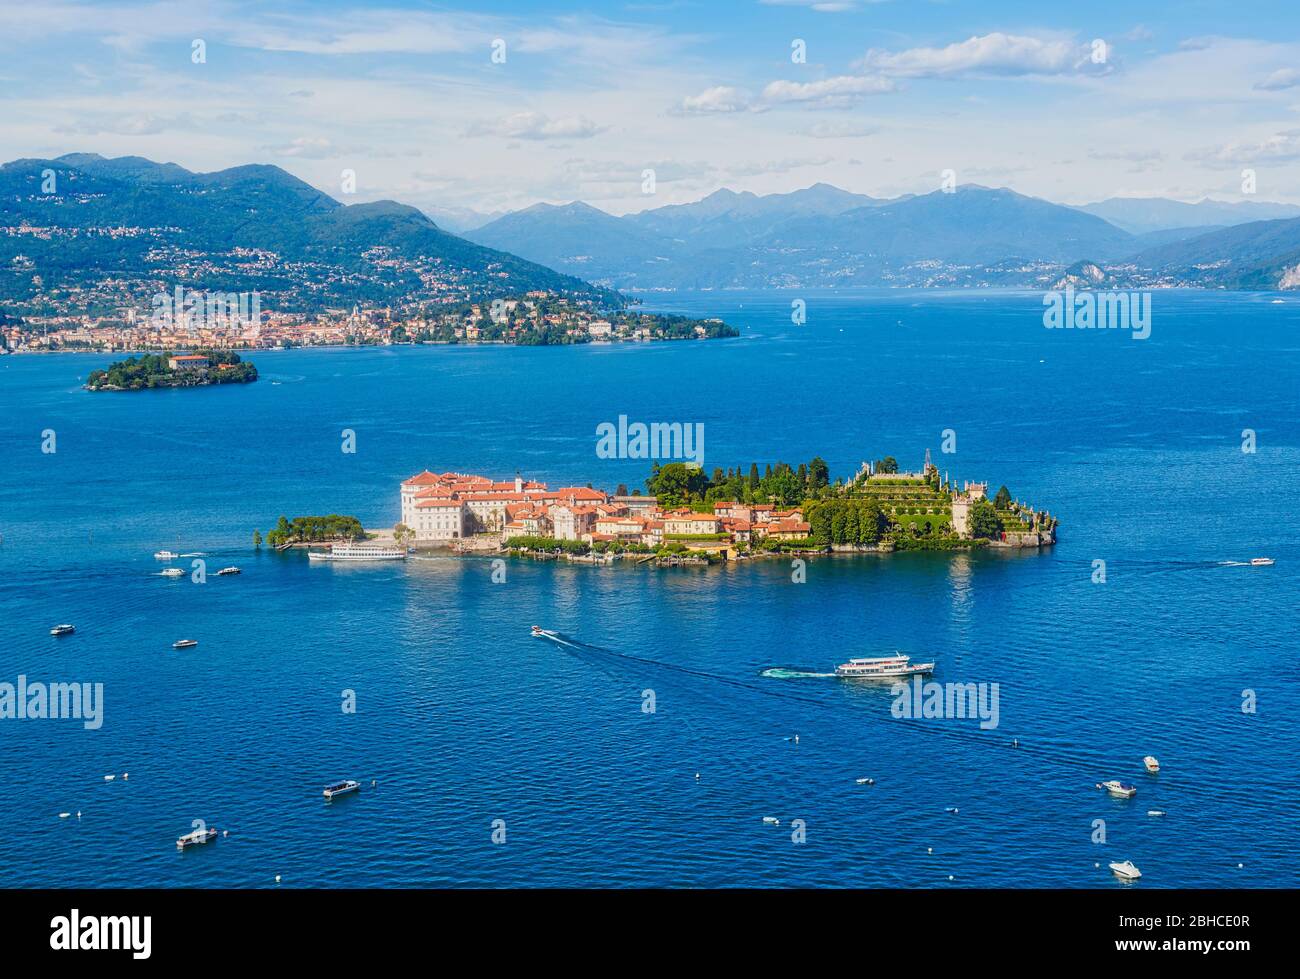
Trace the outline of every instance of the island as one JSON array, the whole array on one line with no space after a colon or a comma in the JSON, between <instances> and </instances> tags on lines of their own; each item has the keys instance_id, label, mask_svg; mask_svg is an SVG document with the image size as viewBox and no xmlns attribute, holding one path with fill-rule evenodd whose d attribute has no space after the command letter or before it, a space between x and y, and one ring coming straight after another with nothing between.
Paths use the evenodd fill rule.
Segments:
<instances>
[{"instance_id":1,"label":"island","mask_svg":"<svg viewBox=\"0 0 1300 979\"><path fill-rule=\"evenodd\" d=\"M1041 548L1056 543L1058 522L1052 514L1015 499L1005 485L990 498L987 482L957 482L934 465L927 450L922 468L902 473L893 457L863 463L853 477L831 481L828 465L819 457L795 467L783 462L711 471L679 461L654 466L644 492L621 486L612 494L588 485L554 488L519 476L503 482L478 474L424 471L403 481L399 489L401 520L389 533L397 543L420 548L446 547L458 553L500 553L601 563L623 557L661 564L701 564L766 556L994 548Z\"/></svg>"},{"instance_id":2,"label":"island","mask_svg":"<svg viewBox=\"0 0 1300 979\"><path fill-rule=\"evenodd\" d=\"M90 391L133 391L163 388L184 388L233 383L250 383L257 380L258 373L254 363L242 360L235 351L210 349L187 353L143 354L110 364L108 368L91 371L84 388Z\"/></svg>"}]
</instances>

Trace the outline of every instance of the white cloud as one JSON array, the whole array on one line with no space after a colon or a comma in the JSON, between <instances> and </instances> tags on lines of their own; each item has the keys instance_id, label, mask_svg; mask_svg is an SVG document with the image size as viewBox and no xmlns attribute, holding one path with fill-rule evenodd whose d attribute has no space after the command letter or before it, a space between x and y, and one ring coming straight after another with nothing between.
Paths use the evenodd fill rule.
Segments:
<instances>
[{"instance_id":1,"label":"white cloud","mask_svg":"<svg viewBox=\"0 0 1300 979\"><path fill-rule=\"evenodd\" d=\"M857 122L818 122L802 132L802 135L820 139L855 138L873 135L879 132L879 127Z\"/></svg>"},{"instance_id":2,"label":"white cloud","mask_svg":"<svg viewBox=\"0 0 1300 979\"><path fill-rule=\"evenodd\" d=\"M495 122L472 126L466 135L497 135L515 139L538 140L584 139L592 137L608 129L580 115L552 118L538 112L524 111L507 116Z\"/></svg>"},{"instance_id":3,"label":"white cloud","mask_svg":"<svg viewBox=\"0 0 1300 979\"><path fill-rule=\"evenodd\" d=\"M821 106L842 106L853 103L866 96L889 93L896 90L896 85L890 80L878 77L862 75L843 75L812 82L798 82L783 80L770 82L763 90L761 99L770 104L793 103L811 104Z\"/></svg>"},{"instance_id":4,"label":"white cloud","mask_svg":"<svg viewBox=\"0 0 1300 979\"><path fill-rule=\"evenodd\" d=\"M1236 141L1223 144L1217 147L1189 152L1185 158L1212 166L1256 165L1300 161L1300 130L1288 130L1254 141Z\"/></svg>"},{"instance_id":5,"label":"white cloud","mask_svg":"<svg viewBox=\"0 0 1300 979\"><path fill-rule=\"evenodd\" d=\"M1258 90L1269 91L1278 91L1300 86L1300 71L1292 68L1283 68L1275 71L1265 80L1256 84L1254 88Z\"/></svg>"},{"instance_id":6,"label":"white cloud","mask_svg":"<svg viewBox=\"0 0 1300 979\"><path fill-rule=\"evenodd\" d=\"M688 96L682 100L677 111L684 114L697 114L730 113L747 111L751 106L752 96L744 90L729 86L715 86L692 96Z\"/></svg>"},{"instance_id":7,"label":"white cloud","mask_svg":"<svg viewBox=\"0 0 1300 979\"><path fill-rule=\"evenodd\" d=\"M1107 65L1093 63L1091 46L1062 38L1041 38L996 32L937 48L915 48L897 52L874 49L868 51L860 64L868 70L895 77L913 77L950 78L971 75L1020 76L1025 75L1060 75L1103 71Z\"/></svg>"}]
</instances>

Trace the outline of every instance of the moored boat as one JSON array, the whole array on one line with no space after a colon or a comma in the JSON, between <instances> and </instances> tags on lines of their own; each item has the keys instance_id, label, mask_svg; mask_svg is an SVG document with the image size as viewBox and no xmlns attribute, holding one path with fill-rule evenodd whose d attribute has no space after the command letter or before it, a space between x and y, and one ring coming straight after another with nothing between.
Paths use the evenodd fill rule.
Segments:
<instances>
[{"instance_id":1,"label":"moored boat","mask_svg":"<svg viewBox=\"0 0 1300 979\"><path fill-rule=\"evenodd\" d=\"M835 669L835 676L843 678L865 678L890 677L932 673L935 663L910 663L910 656L899 653L892 656L882 657L867 657L851 658L848 662L838 665Z\"/></svg>"},{"instance_id":2,"label":"moored boat","mask_svg":"<svg viewBox=\"0 0 1300 979\"><path fill-rule=\"evenodd\" d=\"M1143 758L1143 762L1146 769L1149 773L1158 773L1160 770L1160 763L1154 756L1148 755Z\"/></svg>"},{"instance_id":3,"label":"moored boat","mask_svg":"<svg viewBox=\"0 0 1300 979\"><path fill-rule=\"evenodd\" d=\"M218 834L216 828L208 828L204 829L198 829L177 839L176 845L179 850L183 850L191 846L201 844L205 844L216 838Z\"/></svg>"},{"instance_id":4,"label":"moored boat","mask_svg":"<svg viewBox=\"0 0 1300 979\"><path fill-rule=\"evenodd\" d=\"M1130 880L1137 879L1142 876L1140 870L1133 864L1131 860L1127 860L1122 862L1113 862L1108 865L1110 870L1122 878Z\"/></svg>"},{"instance_id":5,"label":"moored boat","mask_svg":"<svg viewBox=\"0 0 1300 979\"><path fill-rule=\"evenodd\" d=\"M404 548L372 542L347 541L332 544L329 551L308 551L309 560L324 561L361 562L396 560L405 560L408 552Z\"/></svg>"},{"instance_id":6,"label":"moored boat","mask_svg":"<svg viewBox=\"0 0 1300 979\"><path fill-rule=\"evenodd\" d=\"M1108 791L1113 796L1124 798L1131 798L1136 795L1137 789L1130 784L1122 782L1118 780L1110 780L1096 784L1098 788L1102 788Z\"/></svg>"},{"instance_id":7,"label":"moored boat","mask_svg":"<svg viewBox=\"0 0 1300 979\"><path fill-rule=\"evenodd\" d=\"M50 629L50 636L62 636L75 633L75 627L70 624L60 624Z\"/></svg>"},{"instance_id":8,"label":"moored boat","mask_svg":"<svg viewBox=\"0 0 1300 979\"><path fill-rule=\"evenodd\" d=\"M358 781L349 779L340 781L326 786L323 790L323 797L328 800L338 796L358 791L361 787Z\"/></svg>"}]
</instances>

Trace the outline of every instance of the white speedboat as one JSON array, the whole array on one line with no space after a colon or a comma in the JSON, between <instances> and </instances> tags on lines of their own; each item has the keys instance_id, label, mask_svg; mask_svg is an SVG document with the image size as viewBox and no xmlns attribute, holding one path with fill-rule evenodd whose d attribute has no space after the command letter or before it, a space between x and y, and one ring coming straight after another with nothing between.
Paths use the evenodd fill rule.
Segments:
<instances>
[{"instance_id":1,"label":"white speedboat","mask_svg":"<svg viewBox=\"0 0 1300 979\"><path fill-rule=\"evenodd\" d=\"M1140 870L1129 860L1121 862L1113 862L1108 865L1110 870L1123 879L1132 880L1142 877Z\"/></svg>"},{"instance_id":2,"label":"white speedboat","mask_svg":"<svg viewBox=\"0 0 1300 979\"><path fill-rule=\"evenodd\" d=\"M190 648L198 645L197 640L189 639L182 639L173 643L173 648L176 649Z\"/></svg>"},{"instance_id":3,"label":"white speedboat","mask_svg":"<svg viewBox=\"0 0 1300 979\"><path fill-rule=\"evenodd\" d=\"M328 551L309 551L308 556L311 561L365 562L393 560L406 560L408 551L404 548L373 542L358 541L333 543Z\"/></svg>"},{"instance_id":4,"label":"white speedboat","mask_svg":"<svg viewBox=\"0 0 1300 979\"><path fill-rule=\"evenodd\" d=\"M176 845L179 850L183 850L191 846L201 844L205 844L218 836L217 829L211 828L206 829L198 829L177 839Z\"/></svg>"},{"instance_id":5,"label":"white speedboat","mask_svg":"<svg viewBox=\"0 0 1300 979\"><path fill-rule=\"evenodd\" d=\"M235 566L231 566L217 571L217 576L237 575L242 573L240 568Z\"/></svg>"},{"instance_id":6,"label":"white speedboat","mask_svg":"<svg viewBox=\"0 0 1300 979\"><path fill-rule=\"evenodd\" d=\"M1148 755L1143 758L1143 762L1146 769L1149 773L1158 773L1160 770L1160 762L1153 756Z\"/></svg>"},{"instance_id":7,"label":"white speedboat","mask_svg":"<svg viewBox=\"0 0 1300 979\"><path fill-rule=\"evenodd\" d=\"M62 636L75 633L75 627L70 624L60 624L50 629L50 636Z\"/></svg>"},{"instance_id":8,"label":"white speedboat","mask_svg":"<svg viewBox=\"0 0 1300 979\"><path fill-rule=\"evenodd\" d=\"M926 663L910 664L910 656L899 653L892 656L882 657L867 657L853 658L835 668L835 676L843 678L868 678L891 677L918 674L925 674L933 672L935 663Z\"/></svg>"},{"instance_id":9,"label":"white speedboat","mask_svg":"<svg viewBox=\"0 0 1300 979\"><path fill-rule=\"evenodd\" d=\"M185 575L184 569L178 568L167 568L159 573L163 576L171 578L178 578Z\"/></svg>"},{"instance_id":10,"label":"white speedboat","mask_svg":"<svg viewBox=\"0 0 1300 979\"><path fill-rule=\"evenodd\" d=\"M323 790L323 797L328 800L336 796L354 792L360 790L360 783L355 780L343 780L326 786Z\"/></svg>"},{"instance_id":11,"label":"white speedboat","mask_svg":"<svg viewBox=\"0 0 1300 979\"><path fill-rule=\"evenodd\" d=\"M1131 798L1136 795L1137 790L1133 785L1116 780L1109 780L1098 784L1097 787L1105 789L1109 793L1114 796L1124 798Z\"/></svg>"},{"instance_id":12,"label":"white speedboat","mask_svg":"<svg viewBox=\"0 0 1300 979\"><path fill-rule=\"evenodd\" d=\"M531 628L531 635L536 638L540 637L549 638L555 638L557 634L553 631L544 629L534 624Z\"/></svg>"},{"instance_id":13,"label":"white speedboat","mask_svg":"<svg viewBox=\"0 0 1300 979\"><path fill-rule=\"evenodd\" d=\"M1270 566L1276 563L1274 559L1266 557L1257 557L1250 560L1250 564L1253 566Z\"/></svg>"},{"instance_id":14,"label":"white speedboat","mask_svg":"<svg viewBox=\"0 0 1300 979\"><path fill-rule=\"evenodd\" d=\"M179 555L176 553L169 550L162 550L155 553L153 558L160 560L171 560L176 559Z\"/></svg>"}]
</instances>

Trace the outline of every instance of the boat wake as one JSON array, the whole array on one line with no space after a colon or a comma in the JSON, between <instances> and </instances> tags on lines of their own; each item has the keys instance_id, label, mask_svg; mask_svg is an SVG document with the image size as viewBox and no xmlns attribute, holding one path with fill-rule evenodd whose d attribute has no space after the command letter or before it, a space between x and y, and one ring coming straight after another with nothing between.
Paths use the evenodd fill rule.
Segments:
<instances>
[{"instance_id":1,"label":"boat wake","mask_svg":"<svg viewBox=\"0 0 1300 979\"><path fill-rule=\"evenodd\" d=\"M817 672L781 667L774 667L761 671L759 675L766 678L785 679L818 678L832 678L836 675L832 672Z\"/></svg>"}]
</instances>

